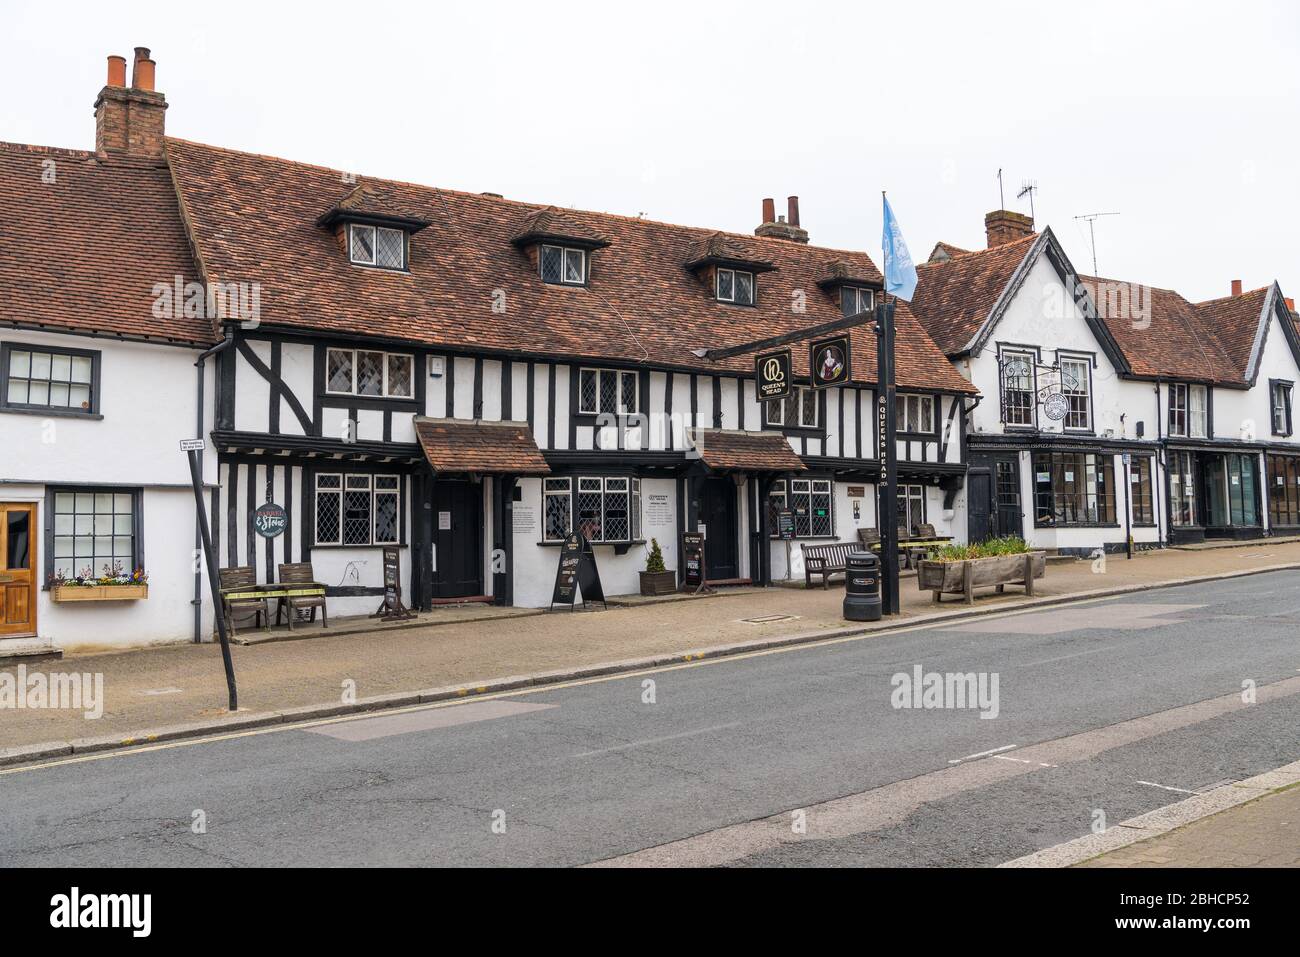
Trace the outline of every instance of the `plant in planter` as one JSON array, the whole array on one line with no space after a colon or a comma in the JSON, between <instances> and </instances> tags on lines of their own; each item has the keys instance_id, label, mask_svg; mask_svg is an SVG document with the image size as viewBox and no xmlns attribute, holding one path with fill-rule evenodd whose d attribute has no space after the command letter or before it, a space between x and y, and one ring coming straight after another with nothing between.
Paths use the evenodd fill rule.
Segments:
<instances>
[{"instance_id":1,"label":"plant in planter","mask_svg":"<svg viewBox=\"0 0 1300 957\"><path fill-rule=\"evenodd\" d=\"M919 589L932 591L934 600L939 602L943 593L963 594L968 605L973 603L975 587L995 586L1000 594L1006 584L1023 584L1026 594L1033 595L1033 581L1045 575L1045 552L1031 550L1020 537L1011 536L968 545L944 545L918 564L917 580Z\"/></svg>"},{"instance_id":2,"label":"plant in planter","mask_svg":"<svg viewBox=\"0 0 1300 957\"><path fill-rule=\"evenodd\" d=\"M663 554L657 539L652 538L650 551L646 563L646 569L640 573L640 593L647 596L670 594L676 590L676 575L674 571L666 570Z\"/></svg>"},{"instance_id":3,"label":"plant in planter","mask_svg":"<svg viewBox=\"0 0 1300 957\"><path fill-rule=\"evenodd\" d=\"M57 602L109 600L135 600L148 598L148 576L142 568L129 573L124 571L120 562L103 565L103 574L96 577L89 565L71 579L60 572L51 576L48 583L52 599Z\"/></svg>"}]
</instances>

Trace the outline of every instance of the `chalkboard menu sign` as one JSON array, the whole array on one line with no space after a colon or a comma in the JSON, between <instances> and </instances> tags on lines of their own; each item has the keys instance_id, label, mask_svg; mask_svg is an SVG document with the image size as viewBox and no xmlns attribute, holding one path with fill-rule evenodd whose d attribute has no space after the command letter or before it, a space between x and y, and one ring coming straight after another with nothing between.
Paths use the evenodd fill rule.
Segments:
<instances>
[{"instance_id":1,"label":"chalkboard menu sign","mask_svg":"<svg viewBox=\"0 0 1300 957\"><path fill-rule=\"evenodd\" d=\"M779 510L777 514L777 532L779 540L790 541L795 538L795 516L793 510L787 508Z\"/></svg>"},{"instance_id":2,"label":"chalkboard menu sign","mask_svg":"<svg viewBox=\"0 0 1300 957\"><path fill-rule=\"evenodd\" d=\"M581 592L584 609L589 601L599 600L607 607L593 550L589 542L580 533L574 532L566 538L561 548L551 603L551 610L557 604L566 604L572 609L579 591Z\"/></svg>"},{"instance_id":3,"label":"chalkboard menu sign","mask_svg":"<svg viewBox=\"0 0 1300 957\"><path fill-rule=\"evenodd\" d=\"M705 536L698 532L683 532L681 538L681 550L683 574L682 589L700 592L705 586L706 575Z\"/></svg>"},{"instance_id":4,"label":"chalkboard menu sign","mask_svg":"<svg viewBox=\"0 0 1300 957\"><path fill-rule=\"evenodd\" d=\"M382 548L383 599L378 609L371 617L380 618L385 621L410 619L416 616L402 604L400 582L400 549L394 545Z\"/></svg>"}]
</instances>

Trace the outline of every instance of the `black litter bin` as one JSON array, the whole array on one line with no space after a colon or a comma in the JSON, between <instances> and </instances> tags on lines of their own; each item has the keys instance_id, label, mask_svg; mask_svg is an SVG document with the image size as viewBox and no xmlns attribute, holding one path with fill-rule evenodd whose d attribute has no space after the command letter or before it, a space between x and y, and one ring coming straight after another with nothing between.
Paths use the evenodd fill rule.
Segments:
<instances>
[{"instance_id":1,"label":"black litter bin","mask_svg":"<svg viewBox=\"0 0 1300 957\"><path fill-rule=\"evenodd\" d=\"M880 566L879 558L872 552L858 551L849 553L846 562L846 586L843 604L843 618L852 621L878 621L882 616Z\"/></svg>"}]
</instances>

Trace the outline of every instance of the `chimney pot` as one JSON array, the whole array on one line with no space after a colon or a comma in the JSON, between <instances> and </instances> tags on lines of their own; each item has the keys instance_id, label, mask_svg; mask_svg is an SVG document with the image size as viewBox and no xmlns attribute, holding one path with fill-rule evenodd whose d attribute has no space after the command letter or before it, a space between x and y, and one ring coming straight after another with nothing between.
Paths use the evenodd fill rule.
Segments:
<instances>
[{"instance_id":1,"label":"chimney pot","mask_svg":"<svg viewBox=\"0 0 1300 957\"><path fill-rule=\"evenodd\" d=\"M799 200L798 196L790 196L788 199L788 215L787 220L789 224L796 227L800 226L799 204Z\"/></svg>"},{"instance_id":2,"label":"chimney pot","mask_svg":"<svg viewBox=\"0 0 1300 957\"><path fill-rule=\"evenodd\" d=\"M124 56L110 55L107 59L107 76L106 85L111 87L124 88L126 84L126 62Z\"/></svg>"},{"instance_id":3,"label":"chimney pot","mask_svg":"<svg viewBox=\"0 0 1300 957\"><path fill-rule=\"evenodd\" d=\"M132 79L132 88L148 91L153 91L155 87L155 61L148 58L148 48L136 48L136 59L133 66Z\"/></svg>"},{"instance_id":4,"label":"chimney pot","mask_svg":"<svg viewBox=\"0 0 1300 957\"><path fill-rule=\"evenodd\" d=\"M1242 280L1238 279L1234 279L1231 283L1231 295L1235 297L1242 295Z\"/></svg>"},{"instance_id":5,"label":"chimney pot","mask_svg":"<svg viewBox=\"0 0 1300 957\"><path fill-rule=\"evenodd\" d=\"M762 223L771 223L776 221L774 199L770 198L765 198L762 202Z\"/></svg>"}]
</instances>

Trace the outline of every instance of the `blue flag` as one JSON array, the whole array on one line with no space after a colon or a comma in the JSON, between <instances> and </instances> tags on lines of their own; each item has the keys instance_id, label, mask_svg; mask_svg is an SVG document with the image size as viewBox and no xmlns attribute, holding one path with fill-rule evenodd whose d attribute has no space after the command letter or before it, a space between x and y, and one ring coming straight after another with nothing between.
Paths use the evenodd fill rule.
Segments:
<instances>
[{"instance_id":1,"label":"blue flag","mask_svg":"<svg viewBox=\"0 0 1300 957\"><path fill-rule=\"evenodd\" d=\"M882 241L884 260L885 291L910 302L918 281L917 271L887 197L882 196L884 207L884 219Z\"/></svg>"}]
</instances>

